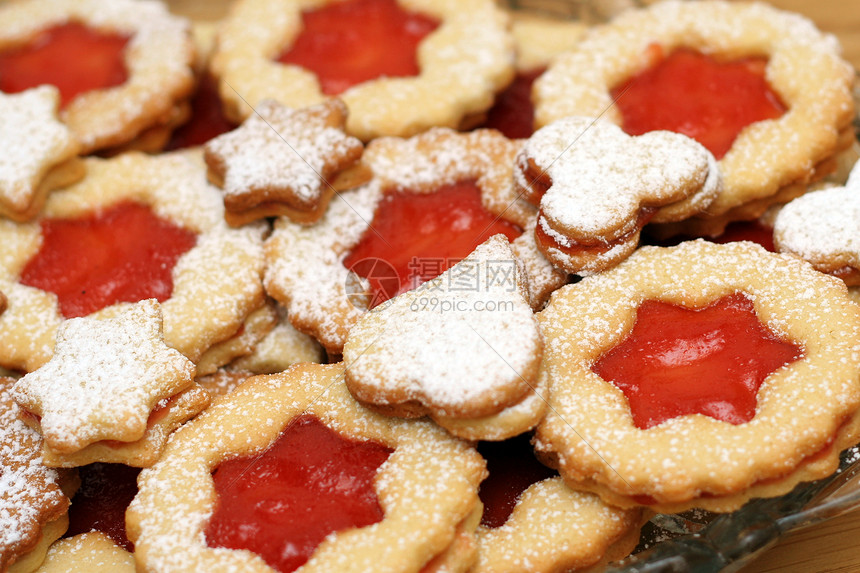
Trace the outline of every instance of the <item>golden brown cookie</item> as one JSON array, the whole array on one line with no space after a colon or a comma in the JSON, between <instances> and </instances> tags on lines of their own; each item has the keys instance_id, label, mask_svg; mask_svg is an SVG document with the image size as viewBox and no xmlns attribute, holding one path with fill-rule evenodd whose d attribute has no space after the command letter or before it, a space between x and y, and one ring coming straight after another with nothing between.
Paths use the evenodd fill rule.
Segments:
<instances>
[{"instance_id":1,"label":"golden brown cookie","mask_svg":"<svg viewBox=\"0 0 860 573\"><path fill-rule=\"evenodd\" d=\"M370 172L360 167L363 145L360 140L343 134L348 110L339 99L332 99L314 106L293 110L273 100L263 100L240 127L208 142L204 147L210 180L224 189L225 216L230 224L236 226L262 218L283 215L299 223L314 223L324 213L333 194L360 185L370 178Z\"/></svg>"},{"instance_id":2,"label":"golden brown cookie","mask_svg":"<svg viewBox=\"0 0 860 573\"><path fill-rule=\"evenodd\" d=\"M656 131L632 138L613 124L588 117L568 117L541 128L527 140L517 157L514 175L518 190L531 202L540 207L535 234L537 246L555 266L568 273L589 274L610 268L631 254L638 244L641 229L647 221L662 222L681 220L704 210L717 198L723 186L714 156L692 138L666 131Z\"/></svg>"},{"instance_id":3,"label":"golden brown cookie","mask_svg":"<svg viewBox=\"0 0 860 573\"><path fill-rule=\"evenodd\" d=\"M244 458L253 466L281 434L318 421L346 439L379 444L393 451L378 471L373 483L385 516L373 526L345 529L329 536L317 547L302 570L381 571L417 571L454 543L461 524L473 523L474 508L479 507L477 488L486 471L483 461L470 445L452 438L430 422L398 420L369 412L353 400L343 383L344 365L323 365L298 365L281 374L253 377L177 433L158 463L140 475L140 490L127 512L127 527L139 567L164 571L234 567L256 571L271 571L260 556L248 551L209 547L205 534L219 501L211 473L229 459Z\"/></svg>"},{"instance_id":4,"label":"golden brown cookie","mask_svg":"<svg viewBox=\"0 0 860 573\"><path fill-rule=\"evenodd\" d=\"M95 0L75 1L29 0L5 4L0 12L0 57L23 51L39 49L59 32L83 29L83 34L106 34L121 45L116 55L121 72L111 76L106 87L95 88L70 97L64 104L59 117L77 137L84 153L124 144L136 138L148 129L165 124L173 117L175 107L189 96L194 84L193 68L194 50L188 21L172 15L162 2L119 0L108 6ZM76 58L72 56L62 64L74 67ZM78 75L85 76L96 72L82 70Z\"/></svg>"},{"instance_id":5,"label":"golden brown cookie","mask_svg":"<svg viewBox=\"0 0 860 573\"><path fill-rule=\"evenodd\" d=\"M0 166L0 215L18 221L30 220L41 210L48 193L52 190L75 182L84 176L84 168L77 156L79 145L67 127L57 120L58 92L53 86L43 86L17 94L9 95L0 92L0 147L6 151Z\"/></svg>"},{"instance_id":6,"label":"golden brown cookie","mask_svg":"<svg viewBox=\"0 0 860 573\"><path fill-rule=\"evenodd\" d=\"M779 496L799 483L827 476L837 468L839 451L857 441L860 389L857 385L860 315L841 281L820 273L794 257L769 253L754 243L740 242L720 245L698 240L671 248L643 247L618 267L558 290L539 317L546 343L542 376L549 380L550 412L538 427L536 447L571 486L593 491L620 508L643 504L658 512L674 512L693 507L730 512L752 497ZM743 334L725 329L749 323ZM650 335L642 333L651 324L659 324ZM708 382L706 376L716 374L719 383Z\"/></svg>"},{"instance_id":7,"label":"golden brown cookie","mask_svg":"<svg viewBox=\"0 0 860 573\"><path fill-rule=\"evenodd\" d=\"M135 563L133 555L117 545L106 535L98 531L94 531L66 538L53 543L48 550L43 563L35 573L135 573Z\"/></svg>"},{"instance_id":8,"label":"golden brown cookie","mask_svg":"<svg viewBox=\"0 0 860 573\"><path fill-rule=\"evenodd\" d=\"M391 415L414 417L428 414L439 423L456 434L458 426L447 427L446 419L467 421L496 416L532 398L542 353L542 341L531 309L527 301L522 266L509 278L497 268L516 259L504 236L497 234L481 245L465 259L435 279L394 299L361 317L351 329L344 346L343 359L348 366L345 379L349 389L358 400ZM543 408L537 408L534 416L506 429L502 439L530 430L543 414ZM469 438L488 439L480 434ZM537 396L542 406L545 397Z\"/></svg>"},{"instance_id":9,"label":"golden brown cookie","mask_svg":"<svg viewBox=\"0 0 860 573\"><path fill-rule=\"evenodd\" d=\"M508 16L490 0L447 2L420 0L397 0L397 8L439 23L418 45L416 55L419 73L410 77L380 77L359 83L338 94L349 109L347 132L365 141L384 135L410 136L434 126L457 128L473 114L479 114L491 106L495 92L509 82L513 74L513 53L511 39L507 30ZM318 103L326 99L317 74L299 65L279 63L276 59L295 42L303 28L303 13L331 7L333 2L241 0L233 5L229 15L220 28L212 65L228 117L241 122L263 99L274 99L296 109Z\"/></svg>"},{"instance_id":10,"label":"golden brown cookie","mask_svg":"<svg viewBox=\"0 0 860 573\"><path fill-rule=\"evenodd\" d=\"M831 36L820 32L808 19L759 3L713 1L699 2L662 1L644 9L626 11L607 24L597 28L573 50L558 59L535 85L537 125L544 125L570 115L600 116L622 125L620 109L613 101L612 91L657 63L662 57L680 51L700 53L720 61L739 62L751 57L764 59L763 78L786 110L779 117L755 122L744 127L719 162L725 189L705 213L680 225L679 231L689 234L718 234L730 219L756 219L772 202L785 202L797 195L808 182L821 178L834 168L833 158L854 140L850 128L854 107L852 96L854 69L840 57L838 42Z\"/></svg>"},{"instance_id":11,"label":"golden brown cookie","mask_svg":"<svg viewBox=\"0 0 860 573\"><path fill-rule=\"evenodd\" d=\"M56 330L66 317L93 314L107 318L129 302L155 296L162 301L165 342L195 362L214 344L235 336L250 313L265 303L261 279L263 270L262 237L266 226L255 224L232 230L226 225L220 191L206 182L202 153L196 150L155 156L130 153L107 160L92 158L85 159L88 175L83 181L50 196L41 215L34 221L23 225L0 219L0 243L10 248L0 251L0 289L8 298L8 309L0 318L0 364L13 370L32 371L50 359ZM46 240L46 225L81 230L74 221L83 221L114 238L138 226L111 224L121 216L152 223L157 230L147 237L123 238L122 248L139 249L122 260L115 249L107 256L97 237L51 242L52 249L92 247L73 255L44 259L38 255ZM163 270L166 276L158 280L130 280L131 293L145 285L149 296L122 296L110 291L115 280L136 276L130 272L147 256L153 261L144 274ZM155 240L169 233L185 251L165 244L146 256ZM81 288L82 283L98 273L107 279ZM76 288L66 289L63 276L76 276ZM106 292L107 305L92 297ZM64 263L69 267L58 274L57 269ZM31 284L44 284L54 292Z\"/></svg>"}]
</instances>

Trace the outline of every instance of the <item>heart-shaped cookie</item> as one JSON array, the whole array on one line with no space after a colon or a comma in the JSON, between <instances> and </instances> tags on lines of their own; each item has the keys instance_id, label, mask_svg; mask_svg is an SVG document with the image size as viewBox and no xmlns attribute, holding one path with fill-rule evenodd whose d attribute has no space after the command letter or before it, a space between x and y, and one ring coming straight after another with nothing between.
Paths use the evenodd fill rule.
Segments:
<instances>
[{"instance_id":1,"label":"heart-shaped cookie","mask_svg":"<svg viewBox=\"0 0 860 573\"><path fill-rule=\"evenodd\" d=\"M612 123L585 117L568 117L540 129L528 140L518 156L514 177L516 185L526 198L541 207L535 234L539 248L555 266L569 273L589 274L610 268L631 254L637 245L641 228L648 222L675 222L701 212L716 198L723 186L714 156L692 138L666 131L654 131L633 138Z\"/></svg>"},{"instance_id":2,"label":"heart-shaped cookie","mask_svg":"<svg viewBox=\"0 0 860 573\"><path fill-rule=\"evenodd\" d=\"M363 316L350 331L343 352L348 387L356 398L370 406L398 416L418 416L428 414L447 428L446 420L473 420L484 428L491 417L515 420L515 427L501 432L494 428L493 439L526 431L541 418L546 407L542 399L535 400L534 389L543 349L542 340L536 320L528 303L524 270L503 235L495 235L482 244L465 259L423 286L403 294ZM505 412L524 403L529 404L527 416L506 417ZM461 424L453 424L458 434L465 432L475 439L482 439Z\"/></svg>"}]
</instances>

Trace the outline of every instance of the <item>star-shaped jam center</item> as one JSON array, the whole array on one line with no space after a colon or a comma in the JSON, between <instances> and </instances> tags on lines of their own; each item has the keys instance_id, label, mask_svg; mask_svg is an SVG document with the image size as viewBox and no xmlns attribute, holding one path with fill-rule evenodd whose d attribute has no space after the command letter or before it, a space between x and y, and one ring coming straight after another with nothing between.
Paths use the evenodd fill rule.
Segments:
<instances>
[{"instance_id":1,"label":"star-shaped jam center","mask_svg":"<svg viewBox=\"0 0 860 573\"><path fill-rule=\"evenodd\" d=\"M758 391L764 380L774 371L800 358L803 350L792 343L782 340L760 322L750 299L741 293L724 297L702 309L689 309L653 300L643 302L638 308L634 327L623 341L603 354L591 369L605 380L615 384L626 395L636 428L646 429L679 416L698 413L732 424L749 422L755 415Z\"/></svg>"}]
</instances>

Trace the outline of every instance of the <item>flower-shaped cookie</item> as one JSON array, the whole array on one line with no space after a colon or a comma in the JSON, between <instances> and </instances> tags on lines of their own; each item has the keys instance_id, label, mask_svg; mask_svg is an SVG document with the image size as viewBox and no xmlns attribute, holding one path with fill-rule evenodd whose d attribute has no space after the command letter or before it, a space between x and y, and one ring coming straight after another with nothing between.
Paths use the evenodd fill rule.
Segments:
<instances>
[{"instance_id":1,"label":"flower-shaped cookie","mask_svg":"<svg viewBox=\"0 0 860 573\"><path fill-rule=\"evenodd\" d=\"M16 94L7 94L0 92L0 149L4 150L0 162L0 216L5 216L17 221L29 220L41 209L47 194L52 189L72 183L84 176L84 168L77 156L79 145L71 131L57 119L60 94L54 86L42 86Z\"/></svg>"},{"instance_id":2,"label":"flower-shaped cookie","mask_svg":"<svg viewBox=\"0 0 860 573\"><path fill-rule=\"evenodd\" d=\"M713 155L692 139L682 135L664 131L651 132L637 137L628 136L614 124L584 117L568 117L542 128L529 139L518 156L514 176L518 187L531 202L541 205L535 234L538 246L554 265L570 273L588 274L610 268L631 254L637 245L641 229L647 221L661 222L678 221L702 211L714 200L721 190L721 179Z\"/></svg>"},{"instance_id":3,"label":"flower-shaped cookie","mask_svg":"<svg viewBox=\"0 0 860 573\"><path fill-rule=\"evenodd\" d=\"M316 221L324 212L333 193L363 183L370 175L369 171L349 168L357 165L362 155L363 145L361 141L344 133L347 116L346 106L337 98L296 111L273 100L263 100L251 116L237 129L218 137L206 144L205 153L210 179L224 189L225 218L232 226L270 216L285 215L298 222L308 223Z\"/></svg>"},{"instance_id":4,"label":"flower-shaped cookie","mask_svg":"<svg viewBox=\"0 0 860 573\"><path fill-rule=\"evenodd\" d=\"M855 167L846 185L812 192L793 200L780 210L774 222L774 242L778 251L793 254L810 262L817 270L840 277L850 286L860 285L860 210L860 168Z\"/></svg>"},{"instance_id":5,"label":"flower-shaped cookie","mask_svg":"<svg viewBox=\"0 0 860 573\"><path fill-rule=\"evenodd\" d=\"M544 346L528 301L522 268L503 235L495 235L481 245L468 257L435 279L362 316L351 330L344 347L347 386L356 398L390 414L407 417L428 414L455 434L477 439L501 439L522 433L534 425L543 414L544 404L540 397L535 401L535 382ZM475 421L503 415L525 403L530 404L529 413L516 418L501 436L494 429L489 436L479 431L477 436L456 422Z\"/></svg>"},{"instance_id":6,"label":"flower-shaped cookie","mask_svg":"<svg viewBox=\"0 0 860 573\"><path fill-rule=\"evenodd\" d=\"M41 432L47 445L57 452L72 453L100 440L135 441L144 435L151 412L161 402L192 386L195 373L195 365L176 350L169 347L163 341L160 304L152 298L128 307L114 317L101 320L88 317L70 319L59 327L54 355L48 363L20 379L14 389L15 398L24 409L40 417Z\"/></svg>"}]
</instances>

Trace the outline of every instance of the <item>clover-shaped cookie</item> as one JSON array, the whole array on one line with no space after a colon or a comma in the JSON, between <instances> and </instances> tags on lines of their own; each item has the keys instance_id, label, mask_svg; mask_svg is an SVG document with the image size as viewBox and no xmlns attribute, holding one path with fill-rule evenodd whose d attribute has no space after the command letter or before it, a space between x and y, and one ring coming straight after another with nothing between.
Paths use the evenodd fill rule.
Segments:
<instances>
[{"instance_id":1,"label":"clover-shaped cookie","mask_svg":"<svg viewBox=\"0 0 860 573\"><path fill-rule=\"evenodd\" d=\"M57 88L47 85L15 94L0 93L0 147L3 151L0 161L0 215L21 222L31 219L40 211L47 195L52 189L73 183L84 176L84 168L78 157L79 145L72 132L58 119L59 95Z\"/></svg>"},{"instance_id":2,"label":"clover-shaped cookie","mask_svg":"<svg viewBox=\"0 0 860 573\"><path fill-rule=\"evenodd\" d=\"M779 211L774 222L774 244L778 251L795 255L809 261L817 270L840 277L850 286L860 285L860 198L860 167L855 165L845 187L834 187L808 193L790 202Z\"/></svg>"},{"instance_id":3,"label":"clover-shaped cookie","mask_svg":"<svg viewBox=\"0 0 860 573\"><path fill-rule=\"evenodd\" d=\"M88 317L70 319L60 325L53 357L45 365L21 378L14 387L14 397L25 410L39 417L39 425L46 446L56 452L70 454L101 440L132 442L143 437L152 411L160 404L192 386L195 373L195 364L163 342L161 308L156 299L148 299L129 306L113 318L99 319Z\"/></svg>"},{"instance_id":4,"label":"clover-shaped cookie","mask_svg":"<svg viewBox=\"0 0 860 573\"><path fill-rule=\"evenodd\" d=\"M637 245L641 228L648 222L674 222L703 211L721 191L721 179L714 156L692 138L666 131L657 131L634 137L626 135L619 127L607 122L584 117L568 117L540 129L528 140L518 156L514 177L517 186L527 199L541 207L535 234L539 248L554 265L570 273L589 274L610 268L631 254Z\"/></svg>"},{"instance_id":5,"label":"clover-shaped cookie","mask_svg":"<svg viewBox=\"0 0 860 573\"><path fill-rule=\"evenodd\" d=\"M204 148L211 181L224 189L225 220L234 227L263 217L284 215L297 222L312 223L321 217L333 193L359 185L371 176L360 162L364 147L361 141L343 133L348 111L339 99L331 99L321 104L297 110L292 109L272 100L264 100L241 126L208 142Z\"/></svg>"},{"instance_id":6,"label":"clover-shaped cookie","mask_svg":"<svg viewBox=\"0 0 860 573\"><path fill-rule=\"evenodd\" d=\"M503 439L530 429L544 415L545 403L535 392L535 382L541 361L543 346L534 316L527 300L524 271L503 235L494 235L463 260L438 277L362 316L350 332L343 350L347 385L355 397L367 405L396 416L410 417L428 414L453 433L472 439Z\"/></svg>"}]
</instances>

